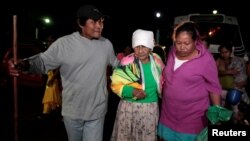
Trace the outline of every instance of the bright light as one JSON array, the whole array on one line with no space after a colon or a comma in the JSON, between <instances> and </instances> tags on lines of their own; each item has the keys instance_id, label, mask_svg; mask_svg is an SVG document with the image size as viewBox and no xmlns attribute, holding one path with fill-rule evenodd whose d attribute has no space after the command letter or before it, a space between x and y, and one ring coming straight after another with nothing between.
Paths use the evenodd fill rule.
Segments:
<instances>
[{"instance_id":1,"label":"bright light","mask_svg":"<svg viewBox=\"0 0 250 141\"><path fill-rule=\"evenodd\" d=\"M216 14L219 12L217 10L212 10L214 11L211 13Z\"/></svg>"},{"instance_id":2,"label":"bright light","mask_svg":"<svg viewBox=\"0 0 250 141\"><path fill-rule=\"evenodd\" d=\"M210 35L208 36L213 36L213 32L211 31L210 30L208 34Z\"/></svg>"},{"instance_id":3,"label":"bright light","mask_svg":"<svg viewBox=\"0 0 250 141\"><path fill-rule=\"evenodd\" d=\"M51 22L49 18L45 18L44 21L47 25L48 24Z\"/></svg>"},{"instance_id":4,"label":"bright light","mask_svg":"<svg viewBox=\"0 0 250 141\"><path fill-rule=\"evenodd\" d=\"M41 17L41 19L43 23L44 24L48 26L53 24L53 22L51 18L47 16L45 17Z\"/></svg>"},{"instance_id":5,"label":"bright light","mask_svg":"<svg viewBox=\"0 0 250 141\"><path fill-rule=\"evenodd\" d=\"M161 13L160 12L156 12L156 17L159 18L161 17Z\"/></svg>"}]
</instances>

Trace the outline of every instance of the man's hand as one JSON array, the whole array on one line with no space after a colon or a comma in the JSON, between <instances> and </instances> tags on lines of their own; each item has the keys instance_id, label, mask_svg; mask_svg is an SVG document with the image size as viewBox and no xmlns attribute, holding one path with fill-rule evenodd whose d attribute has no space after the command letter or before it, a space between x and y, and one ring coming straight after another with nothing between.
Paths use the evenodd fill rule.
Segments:
<instances>
[{"instance_id":1,"label":"man's hand","mask_svg":"<svg viewBox=\"0 0 250 141\"><path fill-rule=\"evenodd\" d=\"M11 58L8 62L8 71L11 76L19 76L22 71L26 70L29 66L29 65L28 61L26 61L18 60L16 64L14 64L14 60L12 59Z\"/></svg>"}]
</instances>

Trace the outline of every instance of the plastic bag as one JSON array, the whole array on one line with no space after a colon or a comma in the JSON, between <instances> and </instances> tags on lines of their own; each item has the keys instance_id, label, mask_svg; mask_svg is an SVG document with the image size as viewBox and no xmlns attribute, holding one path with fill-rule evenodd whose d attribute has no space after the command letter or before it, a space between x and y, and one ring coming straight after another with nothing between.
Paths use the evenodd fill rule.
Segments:
<instances>
[{"instance_id":1,"label":"plastic bag","mask_svg":"<svg viewBox=\"0 0 250 141\"><path fill-rule=\"evenodd\" d=\"M207 112L206 113L207 118L208 118L211 123L212 124L216 124L221 121L226 121L230 120L231 117L233 112L232 111L222 107L218 106L210 106ZM206 126L197 136L196 141L207 141L208 139L208 129Z\"/></svg>"},{"instance_id":2,"label":"plastic bag","mask_svg":"<svg viewBox=\"0 0 250 141\"><path fill-rule=\"evenodd\" d=\"M223 107L217 106L212 106L210 107L209 108L206 114L207 117L211 123L212 124L216 124L221 121L226 121L230 120L231 117L233 113L234 112Z\"/></svg>"},{"instance_id":3,"label":"plastic bag","mask_svg":"<svg viewBox=\"0 0 250 141\"><path fill-rule=\"evenodd\" d=\"M208 130L206 126L197 136L196 139L196 141L208 141Z\"/></svg>"}]
</instances>

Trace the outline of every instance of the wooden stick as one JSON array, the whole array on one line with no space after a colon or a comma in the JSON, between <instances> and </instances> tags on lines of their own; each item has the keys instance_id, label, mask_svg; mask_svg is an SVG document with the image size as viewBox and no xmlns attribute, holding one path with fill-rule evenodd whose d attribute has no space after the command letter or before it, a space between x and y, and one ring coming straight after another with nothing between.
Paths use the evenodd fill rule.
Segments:
<instances>
[{"instance_id":1,"label":"wooden stick","mask_svg":"<svg viewBox=\"0 0 250 141\"><path fill-rule=\"evenodd\" d=\"M15 141L18 141L18 103L17 86L17 77L12 78L14 79L13 83L14 91L14 137ZM15 14L13 17L13 52L14 64L18 63L17 62L17 17Z\"/></svg>"}]
</instances>

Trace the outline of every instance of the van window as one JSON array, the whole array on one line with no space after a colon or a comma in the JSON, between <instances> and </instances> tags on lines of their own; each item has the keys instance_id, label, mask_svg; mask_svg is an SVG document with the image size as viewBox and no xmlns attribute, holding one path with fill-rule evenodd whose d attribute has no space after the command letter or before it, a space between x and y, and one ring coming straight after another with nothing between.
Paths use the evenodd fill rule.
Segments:
<instances>
[{"instance_id":1,"label":"van window","mask_svg":"<svg viewBox=\"0 0 250 141\"><path fill-rule=\"evenodd\" d=\"M215 44L232 43L233 45L234 46L242 46L241 36L240 38L239 30L237 25L233 25L221 23L210 23L200 22L196 24L198 24L200 28L203 33L207 33L209 38L210 38L210 42L211 44Z\"/></svg>"},{"instance_id":2,"label":"van window","mask_svg":"<svg viewBox=\"0 0 250 141\"><path fill-rule=\"evenodd\" d=\"M210 43L209 50L213 53L218 53L218 48L221 44L225 43L229 43L233 45L234 49L234 54L235 56L244 57L245 54L246 56L246 50L243 41L238 22L236 17L227 16L223 14L214 15L212 14L188 14L190 15L179 16L175 17L174 21L174 25L178 25L184 21L192 21L198 24L202 34L206 34L209 39Z\"/></svg>"}]
</instances>

